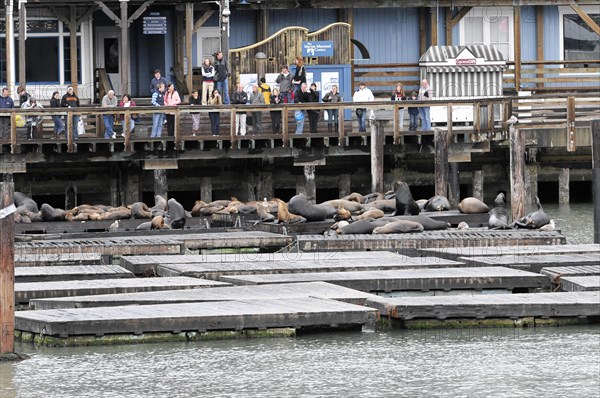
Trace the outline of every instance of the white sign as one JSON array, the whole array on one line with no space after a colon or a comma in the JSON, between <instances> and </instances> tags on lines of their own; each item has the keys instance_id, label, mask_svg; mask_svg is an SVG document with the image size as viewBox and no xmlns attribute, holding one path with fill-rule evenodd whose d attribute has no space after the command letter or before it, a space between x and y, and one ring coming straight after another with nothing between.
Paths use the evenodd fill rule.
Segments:
<instances>
[{"instance_id":1,"label":"white sign","mask_svg":"<svg viewBox=\"0 0 600 398\"><path fill-rule=\"evenodd\" d=\"M3 219L8 216L16 212L16 208L14 204L11 204L11 205L3 209L0 209L0 219Z\"/></svg>"}]
</instances>

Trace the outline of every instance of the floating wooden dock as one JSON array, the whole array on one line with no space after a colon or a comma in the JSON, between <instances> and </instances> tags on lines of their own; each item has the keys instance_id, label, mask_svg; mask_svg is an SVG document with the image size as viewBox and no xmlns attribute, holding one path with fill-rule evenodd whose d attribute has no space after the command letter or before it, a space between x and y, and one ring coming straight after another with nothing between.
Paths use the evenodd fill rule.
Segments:
<instances>
[{"instance_id":1,"label":"floating wooden dock","mask_svg":"<svg viewBox=\"0 0 600 398\"><path fill-rule=\"evenodd\" d=\"M389 298L378 297L367 301L368 306L379 310L381 315L401 320L426 319L448 320L454 318L473 318L477 319L492 318L504 318L515 319L527 317L542 318L569 317L600 317L600 292L578 292L576 293L551 293L461 296L417 297Z\"/></svg>"},{"instance_id":2,"label":"floating wooden dock","mask_svg":"<svg viewBox=\"0 0 600 398\"><path fill-rule=\"evenodd\" d=\"M15 267L47 266L60 265L66 266L69 265L90 265L102 263L102 255L95 253L65 253L61 254L17 254L14 258Z\"/></svg>"},{"instance_id":3,"label":"floating wooden dock","mask_svg":"<svg viewBox=\"0 0 600 398\"><path fill-rule=\"evenodd\" d=\"M191 289L207 287L226 286L230 284L221 282L185 277L175 277L171 278L132 278L88 280L43 282L21 283L15 283L15 303L20 304L24 304L35 298L43 298L90 295L153 291L184 289Z\"/></svg>"},{"instance_id":4,"label":"floating wooden dock","mask_svg":"<svg viewBox=\"0 0 600 398\"><path fill-rule=\"evenodd\" d=\"M266 250L278 249L286 246L292 243L292 237L271 233L255 231L243 231L239 232L225 232L181 235L180 238L185 248L189 250L205 250L229 248L258 248Z\"/></svg>"},{"instance_id":5,"label":"floating wooden dock","mask_svg":"<svg viewBox=\"0 0 600 398\"><path fill-rule=\"evenodd\" d=\"M600 265L590 265L586 266L555 266L543 268L539 273L550 276L551 278L559 276L561 277L568 276L583 276L600 275Z\"/></svg>"},{"instance_id":6,"label":"floating wooden dock","mask_svg":"<svg viewBox=\"0 0 600 398\"><path fill-rule=\"evenodd\" d=\"M133 278L134 274L127 270L117 265L70 265L66 266L47 266L25 267L15 267L15 282L20 283L58 281L100 279Z\"/></svg>"},{"instance_id":7,"label":"floating wooden dock","mask_svg":"<svg viewBox=\"0 0 600 398\"><path fill-rule=\"evenodd\" d=\"M588 291L596 291L600 290L600 275L591 275L587 276L568 276L560 278L560 285L562 290L567 292ZM600 302L598 304L600 307Z\"/></svg>"},{"instance_id":8,"label":"floating wooden dock","mask_svg":"<svg viewBox=\"0 0 600 398\"><path fill-rule=\"evenodd\" d=\"M364 305L367 299L374 296L371 294L323 282L301 283L218 287L207 289L173 290L154 292L146 292L85 296L53 298L45 299L34 299L30 301L30 306L37 310L48 309L102 307L129 305L167 304L177 303L244 300L268 300L311 297L335 300L360 305Z\"/></svg>"},{"instance_id":9,"label":"floating wooden dock","mask_svg":"<svg viewBox=\"0 0 600 398\"><path fill-rule=\"evenodd\" d=\"M402 291L457 290L470 289L475 290L490 289L523 290L545 288L551 286L548 276L502 267L482 267L480 268L452 268L414 269L383 271L367 271L316 273L241 275L223 276L218 279L237 285L248 284L266 284L323 281L367 292L383 292Z\"/></svg>"},{"instance_id":10,"label":"floating wooden dock","mask_svg":"<svg viewBox=\"0 0 600 398\"><path fill-rule=\"evenodd\" d=\"M534 272L540 272L542 268L553 266L588 265L600 265L600 256L594 252L590 254L557 254L549 255L545 254L539 255L520 256L508 255L504 256L472 257L459 257L459 261L481 266L487 266L496 265L527 270Z\"/></svg>"},{"instance_id":11,"label":"floating wooden dock","mask_svg":"<svg viewBox=\"0 0 600 398\"><path fill-rule=\"evenodd\" d=\"M417 254L418 250L428 248L439 248L483 246L491 246L564 245L567 241L563 235L556 231L522 230L504 230L470 229L468 230L456 230L426 231L419 233L378 235L366 234L325 236L321 235L300 235L296 237L298 250L306 252L315 251L377 250L397 251L404 254Z\"/></svg>"},{"instance_id":12,"label":"floating wooden dock","mask_svg":"<svg viewBox=\"0 0 600 398\"><path fill-rule=\"evenodd\" d=\"M419 255L429 256L433 256L455 260L462 257L480 257L503 256L513 256L516 258L527 256L543 255L584 254L597 254L600 258L600 244L586 244L572 245L568 244L552 245L543 244L539 245L521 245L499 246L467 246L453 247L423 248L419 250Z\"/></svg>"},{"instance_id":13,"label":"floating wooden dock","mask_svg":"<svg viewBox=\"0 0 600 398\"><path fill-rule=\"evenodd\" d=\"M30 311L17 312L15 319L15 330L65 338L72 336L101 336L111 334L136 334L163 332L177 333L186 332L202 332L214 330L234 330L280 328L290 327L296 329L319 327L328 327L335 328L347 325L373 324L378 318L377 310L332 300L312 298L292 298L288 299L229 301L128 306Z\"/></svg>"}]
</instances>

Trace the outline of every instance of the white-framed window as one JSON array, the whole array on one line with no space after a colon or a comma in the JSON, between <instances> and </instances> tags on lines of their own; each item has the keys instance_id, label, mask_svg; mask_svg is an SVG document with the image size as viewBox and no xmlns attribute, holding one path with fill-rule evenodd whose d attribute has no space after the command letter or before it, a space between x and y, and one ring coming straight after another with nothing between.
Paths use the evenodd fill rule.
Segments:
<instances>
[{"instance_id":1,"label":"white-framed window","mask_svg":"<svg viewBox=\"0 0 600 398\"><path fill-rule=\"evenodd\" d=\"M214 60L213 54L221 49L220 37L220 27L202 27L196 32L197 50L197 55L195 65L201 66L205 58L209 58L214 63Z\"/></svg>"},{"instance_id":2,"label":"white-framed window","mask_svg":"<svg viewBox=\"0 0 600 398\"><path fill-rule=\"evenodd\" d=\"M560 59L569 61L574 60L600 60L600 37L593 31L588 26L574 10L570 7L559 7L559 37ZM600 24L600 8L592 6L581 6L582 10L588 14L597 24Z\"/></svg>"},{"instance_id":3,"label":"white-framed window","mask_svg":"<svg viewBox=\"0 0 600 398\"><path fill-rule=\"evenodd\" d=\"M513 11L512 7L508 7L487 6L485 7L475 7L468 12L461 20L459 24L460 30L460 45L492 45L496 48L504 55L506 60L511 61L514 59L514 40L513 36L514 26Z\"/></svg>"}]
</instances>

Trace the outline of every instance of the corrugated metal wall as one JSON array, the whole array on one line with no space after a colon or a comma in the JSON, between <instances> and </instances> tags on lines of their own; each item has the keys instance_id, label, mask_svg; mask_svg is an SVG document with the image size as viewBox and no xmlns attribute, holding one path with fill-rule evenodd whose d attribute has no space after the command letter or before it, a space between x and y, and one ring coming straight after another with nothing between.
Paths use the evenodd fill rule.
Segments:
<instances>
[{"instance_id":1,"label":"corrugated metal wall","mask_svg":"<svg viewBox=\"0 0 600 398\"><path fill-rule=\"evenodd\" d=\"M561 59L559 43L562 39L559 35L560 14L559 16L558 6L544 6L544 55L546 60L557 60Z\"/></svg>"},{"instance_id":2,"label":"corrugated metal wall","mask_svg":"<svg viewBox=\"0 0 600 398\"><path fill-rule=\"evenodd\" d=\"M293 10L269 10L269 35L273 34L280 30L280 29L292 26L299 26L307 28L310 32L318 30L332 23L338 22L337 13L337 9L297 9Z\"/></svg>"},{"instance_id":3,"label":"corrugated metal wall","mask_svg":"<svg viewBox=\"0 0 600 398\"><path fill-rule=\"evenodd\" d=\"M230 48L234 48L243 47L255 43L257 35L256 28L256 12L249 10L239 10L232 13L230 19Z\"/></svg>"}]
</instances>

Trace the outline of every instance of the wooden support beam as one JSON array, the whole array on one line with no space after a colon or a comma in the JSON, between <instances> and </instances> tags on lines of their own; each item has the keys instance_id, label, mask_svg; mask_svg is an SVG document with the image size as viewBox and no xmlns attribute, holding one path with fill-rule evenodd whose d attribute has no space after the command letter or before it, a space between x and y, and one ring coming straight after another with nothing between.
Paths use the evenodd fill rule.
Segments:
<instances>
[{"instance_id":1,"label":"wooden support beam","mask_svg":"<svg viewBox=\"0 0 600 398\"><path fill-rule=\"evenodd\" d=\"M185 77L186 79L186 84L188 88L190 95L193 90L193 61L192 40L194 24L194 3L186 3L185 8L185 47L186 63L187 73Z\"/></svg>"},{"instance_id":2,"label":"wooden support beam","mask_svg":"<svg viewBox=\"0 0 600 398\"><path fill-rule=\"evenodd\" d=\"M520 92L521 76L521 13L520 6L516 5L513 7L514 23L514 75L515 89Z\"/></svg>"},{"instance_id":3,"label":"wooden support beam","mask_svg":"<svg viewBox=\"0 0 600 398\"><path fill-rule=\"evenodd\" d=\"M544 61L545 57L544 56L544 6L535 6L536 18L536 32L537 44L536 59L539 61ZM545 74L541 73L537 74L537 78L543 78ZM539 82L538 84L539 88L544 86L544 82Z\"/></svg>"},{"instance_id":4,"label":"wooden support beam","mask_svg":"<svg viewBox=\"0 0 600 398\"><path fill-rule=\"evenodd\" d=\"M446 45L450 46L451 44L452 46L452 39L453 35L452 33L453 29L452 20L452 7L448 7L446 9L445 22L446 20L445 26L446 24Z\"/></svg>"},{"instance_id":5,"label":"wooden support beam","mask_svg":"<svg viewBox=\"0 0 600 398\"><path fill-rule=\"evenodd\" d=\"M200 189L200 199L206 203L209 203L213 201L213 197L212 193L213 189L212 182L212 177L203 177L201 178Z\"/></svg>"},{"instance_id":6,"label":"wooden support beam","mask_svg":"<svg viewBox=\"0 0 600 398\"><path fill-rule=\"evenodd\" d=\"M570 6L581 18L588 26L591 29L598 35L600 36L600 28L590 16L573 1L570 4Z\"/></svg>"},{"instance_id":7,"label":"wooden support beam","mask_svg":"<svg viewBox=\"0 0 600 398\"><path fill-rule=\"evenodd\" d=\"M121 19L109 8L101 1L97 0L93 2L103 11L106 16L114 22L115 22L116 26L120 26L121 22ZM73 7L75 6L70 6Z\"/></svg>"},{"instance_id":8,"label":"wooden support beam","mask_svg":"<svg viewBox=\"0 0 600 398\"><path fill-rule=\"evenodd\" d=\"M571 97L567 97L567 151L572 152L576 151L576 136L575 121L576 117L575 110L575 97L569 96Z\"/></svg>"},{"instance_id":9,"label":"wooden support beam","mask_svg":"<svg viewBox=\"0 0 600 398\"><path fill-rule=\"evenodd\" d=\"M483 186L484 188L484 174L483 170L475 170L474 172L473 170L472 185L472 196L479 199L479 200L484 201L484 197L483 193L484 191Z\"/></svg>"},{"instance_id":10,"label":"wooden support beam","mask_svg":"<svg viewBox=\"0 0 600 398\"><path fill-rule=\"evenodd\" d=\"M453 17L451 21L452 27L453 27L461 21L468 13L473 7L471 6L466 6L461 8L457 15Z\"/></svg>"},{"instance_id":11,"label":"wooden support beam","mask_svg":"<svg viewBox=\"0 0 600 398\"><path fill-rule=\"evenodd\" d=\"M381 126L381 121L371 121L371 175L372 173L371 182L371 192L384 192L384 148L385 138L382 124Z\"/></svg>"},{"instance_id":12,"label":"wooden support beam","mask_svg":"<svg viewBox=\"0 0 600 398\"><path fill-rule=\"evenodd\" d=\"M7 0L5 3L5 31L6 35L5 40L6 83L5 87L8 88L9 92L12 92L12 88L14 84L13 75L13 64L12 60L14 51L13 52L14 40L14 29L13 6L13 0Z\"/></svg>"},{"instance_id":13,"label":"wooden support beam","mask_svg":"<svg viewBox=\"0 0 600 398\"><path fill-rule=\"evenodd\" d=\"M53 6L49 6L48 8L54 16L66 25L68 25L71 23L70 22L69 18L65 15L64 15L62 11L57 8Z\"/></svg>"},{"instance_id":14,"label":"wooden support beam","mask_svg":"<svg viewBox=\"0 0 600 398\"><path fill-rule=\"evenodd\" d=\"M592 145L592 186L594 209L594 243L600 243L600 120L593 120L591 123Z\"/></svg>"},{"instance_id":15,"label":"wooden support beam","mask_svg":"<svg viewBox=\"0 0 600 398\"><path fill-rule=\"evenodd\" d=\"M128 10L128 3L127 1L120 2L121 19L120 29L121 27L121 55L120 53L121 83L120 94L131 92L129 85L129 61L130 57L129 50L129 33Z\"/></svg>"},{"instance_id":16,"label":"wooden support beam","mask_svg":"<svg viewBox=\"0 0 600 398\"><path fill-rule=\"evenodd\" d=\"M166 169L155 169L153 173L154 173L154 194L159 195L166 199L168 196L168 191L167 176Z\"/></svg>"},{"instance_id":17,"label":"wooden support beam","mask_svg":"<svg viewBox=\"0 0 600 398\"><path fill-rule=\"evenodd\" d=\"M419 10L419 28L420 42L419 47L420 55L424 54L427 49L426 37L425 20L426 20L425 15L425 8L420 7Z\"/></svg>"},{"instance_id":18,"label":"wooden support beam","mask_svg":"<svg viewBox=\"0 0 600 398\"><path fill-rule=\"evenodd\" d=\"M344 118L344 108L340 106L338 109L338 146L345 146L345 133Z\"/></svg>"},{"instance_id":19,"label":"wooden support beam","mask_svg":"<svg viewBox=\"0 0 600 398\"><path fill-rule=\"evenodd\" d=\"M78 26L92 15L97 9L97 7L95 6L90 6L82 15L77 18L77 24Z\"/></svg>"},{"instance_id":20,"label":"wooden support beam","mask_svg":"<svg viewBox=\"0 0 600 398\"><path fill-rule=\"evenodd\" d=\"M436 128L434 131L435 163L435 195L448 196L448 171L449 173L448 164L448 133L442 129Z\"/></svg>"},{"instance_id":21,"label":"wooden support beam","mask_svg":"<svg viewBox=\"0 0 600 398\"><path fill-rule=\"evenodd\" d=\"M431 39L431 46L437 46L438 44L438 8L436 7L431 7L430 9L431 15L430 19Z\"/></svg>"},{"instance_id":22,"label":"wooden support beam","mask_svg":"<svg viewBox=\"0 0 600 398\"><path fill-rule=\"evenodd\" d=\"M128 23L130 24L132 23L139 18L154 1L155 0L149 0L140 5L140 6L128 19Z\"/></svg>"},{"instance_id":23,"label":"wooden support beam","mask_svg":"<svg viewBox=\"0 0 600 398\"><path fill-rule=\"evenodd\" d=\"M70 64L71 74L70 79L75 93L77 94L78 78L77 51L77 29L76 6L70 6L69 31L70 29Z\"/></svg>"},{"instance_id":24,"label":"wooden support beam","mask_svg":"<svg viewBox=\"0 0 600 398\"><path fill-rule=\"evenodd\" d=\"M12 354L14 351L14 253L14 214L15 206L13 201L14 191L14 184L12 174L7 173L2 175L3 177L0 183L0 355L5 354Z\"/></svg>"},{"instance_id":25,"label":"wooden support beam","mask_svg":"<svg viewBox=\"0 0 600 398\"><path fill-rule=\"evenodd\" d=\"M26 86L26 53L25 44L27 24L26 9L26 3L19 3L19 36L18 40L19 56L19 75L18 77L20 86Z\"/></svg>"},{"instance_id":26,"label":"wooden support beam","mask_svg":"<svg viewBox=\"0 0 600 398\"><path fill-rule=\"evenodd\" d=\"M452 208L456 208L460 202L460 184L459 163L453 162L448 163L449 168L449 172L448 195L448 199Z\"/></svg>"},{"instance_id":27,"label":"wooden support beam","mask_svg":"<svg viewBox=\"0 0 600 398\"><path fill-rule=\"evenodd\" d=\"M524 181L525 159L525 152L526 148L525 143L525 135L523 131L511 125L509 129L510 135L510 169L511 203L513 221L517 220L525 215L525 186Z\"/></svg>"},{"instance_id":28,"label":"wooden support beam","mask_svg":"<svg viewBox=\"0 0 600 398\"><path fill-rule=\"evenodd\" d=\"M204 12L202 16L194 23L193 28L193 33L196 33L213 14L214 12L213 10L209 10Z\"/></svg>"},{"instance_id":29,"label":"wooden support beam","mask_svg":"<svg viewBox=\"0 0 600 398\"><path fill-rule=\"evenodd\" d=\"M257 14L256 24L257 23L256 29L257 35L257 42L261 41L269 37L268 26L269 28L269 20L268 11L265 9L260 9Z\"/></svg>"}]
</instances>

